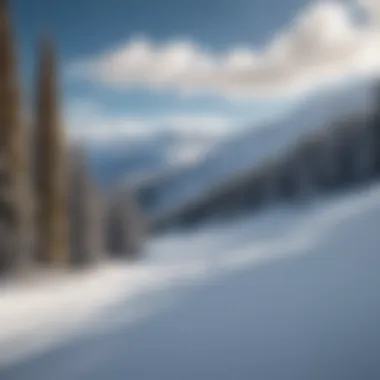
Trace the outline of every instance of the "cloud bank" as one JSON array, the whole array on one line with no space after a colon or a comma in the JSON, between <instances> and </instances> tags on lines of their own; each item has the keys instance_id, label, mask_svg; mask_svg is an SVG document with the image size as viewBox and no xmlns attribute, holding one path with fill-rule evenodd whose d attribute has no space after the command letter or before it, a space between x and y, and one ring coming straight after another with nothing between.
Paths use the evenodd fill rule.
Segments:
<instances>
[{"instance_id":1,"label":"cloud bank","mask_svg":"<svg viewBox=\"0 0 380 380\"><path fill-rule=\"evenodd\" d=\"M260 51L247 47L238 47L223 53L213 53L191 41L174 41L159 45L143 38L135 38L108 52L73 63L70 68L70 72L77 77L118 90L124 90L137 87L157 91L172 90L181 93L215 93L220 95L269 96L285 93L297 93L333 80L350 76L378 74L380 66L380 0L359 0L348 2L332 1L319 1L301 12L287 28L276 35L269 44ZM366 18L360 24L354 17L360 9Z\"/></svg>"},{"instance_id":2,"label":"cloud bank","mask_svg":"<svg viewBox=\"0 0 380 380\"><path fill-rule=\"evenodd\" d=\"M66 111L68 117L66 129L72 141L81 141L85 140L94 143L105 143L117 141L130 140L138 140L148 138L154 136L155 134L172 133L185 138L191 139L196 137L202 140L221 138L232 132L231 128L240 121L222 114L210 113L186 114L188 113L176 113L164 114L159 116L155 115L134 116L124 115L118 116L112 115L108 115L100 105L91 101L78 101L70 103Z\"/></svg>"}]
</instances>

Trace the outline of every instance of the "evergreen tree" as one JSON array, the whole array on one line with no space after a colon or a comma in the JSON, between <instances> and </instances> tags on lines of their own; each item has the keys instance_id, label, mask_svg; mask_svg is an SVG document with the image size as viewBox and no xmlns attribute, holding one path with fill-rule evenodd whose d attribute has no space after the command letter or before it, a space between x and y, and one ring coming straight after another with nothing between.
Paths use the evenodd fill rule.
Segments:
<instances>
[{"instance_id":1,"label":"evergreen tree","mask_svg":"<svg viewBox=\"0 0 380 380\"><path fill-rule=\"evenodd\" d=\"M145 230L141 213L134 197L128 190L124 190L113 195L107 208L107 238L107 249L112 256L133 258L137 256L141 249L144 237Z\"/></svg>"},{"instance_id":2,"label":"evergreen tree","mask_svg":"<svg viewBox=\"0 0 380 380\"><path fill-rule=\"evenodd\" d=\"M74 264L79 265L96 262L99 258L104 249L102 238L103 234L102 217L102 213L100 201L100 195L97 190L86 163L86 159L84 150L78 147L74 147L70 155L70 184L69 188L70 220L70 252L71 260Z\"/></svg>"},{"instance_id":3,"label":"evergreen tree","mask_svg":"<svg viewBox=\"0 0 380 380\"><path fill-rule=\"evenodd\" d=\"M60 119L58 91L57 86L56 58L52 43L46 39L41 44L39 70L37 82L37 100L35 140L35 159L36 193L38 205L38 235L37 239L39 259L46 263L59 266L66 265L68 261L68 194L66 151L65 141Z\"/></svg>"},{"instance_id":4,"label":"evergreen tree","mask_svg":"<svg viewBox=\"0 0 380 380\"><path fill-rule=\"evenodd\" d=\"M26 269L30 263L31 257L32 229L33 217L31 205L31 196L28 178L28 160L25 129L22 122L19 84L17 74L17 62L14 49L13 37L10 24L10 18L6 0L0 0L0 271L16 271Z\"/></svg>"}]
</instances>

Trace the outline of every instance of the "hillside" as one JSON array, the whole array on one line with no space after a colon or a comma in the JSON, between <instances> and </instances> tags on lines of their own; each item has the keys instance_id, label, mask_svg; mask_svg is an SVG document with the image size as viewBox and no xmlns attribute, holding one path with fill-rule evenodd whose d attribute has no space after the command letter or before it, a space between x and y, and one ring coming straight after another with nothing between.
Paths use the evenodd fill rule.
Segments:
<instances>
[{"instance_id":1,"label":"hillside","mask_svg":"<svg viewBox=\"0 0 380 380\"><path fill-rule=\"evenodd\" d=\"M116 266L59 280L55 279L54 284L1 289L0 318L5 327L0 336L0 377L9 380L49 380L53 373L60 379L158 379L250 379L255 378L301 380L368 379L378 378L380 374L378 359L380 336L378 321L380 317L379 297L380 279L378 272L379 264L380 186L376 185L359 192L333 198L316 200L314 204L296 209L279 208L252 218L238 219L222 225L216 224L190 232L163 236L151 242L145 261L130 267Z\"/></svg>"},{"instance_id":2,"label":"hillside","mask_svg":"<svg viewBox=\"0 0 380 380\"><path fill-rule=\"evenodd\" d=\"M285 119L281 119L266 125L247 128L243 131L214 145L213 149L198 164L183 168L170 175L156 176L150 181L134 184L149 217L158 218L168 214L194 200L201 197L215 187L233 178L240 173L257 168L268 158L273 158L282 153L286 152L297 140L308 135L312 132L327 127L335 121L356 113L368 112L371 107L372 98L370 85L367 83L357 86L355 93L344 91L340 88L323 95L318 94L305 99L299 103L297 110ZM144 204L146 198L150 198L148 204Z\"/></svg>"}]
</instances>

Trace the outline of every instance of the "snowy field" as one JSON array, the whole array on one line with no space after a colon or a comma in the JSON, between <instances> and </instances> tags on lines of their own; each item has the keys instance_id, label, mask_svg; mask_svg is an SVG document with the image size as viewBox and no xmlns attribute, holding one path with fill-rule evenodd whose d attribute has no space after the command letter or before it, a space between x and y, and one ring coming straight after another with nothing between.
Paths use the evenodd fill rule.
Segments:
<instances>
[{"instance_id":1,"label":"snowy field","mask_svg":"<svg viewBox=\"0 0 380 380\"><path fill-rule=\"evenodd\" d=\"M16 285L0 288L0 380L7 380L158 380L206 380L259 379L319 380L380 379L380 185L332 199L315 201L313 205L275 209L251 218L235 220L228 224L208 226L188 233L173 233L150 242L145 260L132 266L115 263L93 270L30 285Z\"/></svg>"}]
</instances>

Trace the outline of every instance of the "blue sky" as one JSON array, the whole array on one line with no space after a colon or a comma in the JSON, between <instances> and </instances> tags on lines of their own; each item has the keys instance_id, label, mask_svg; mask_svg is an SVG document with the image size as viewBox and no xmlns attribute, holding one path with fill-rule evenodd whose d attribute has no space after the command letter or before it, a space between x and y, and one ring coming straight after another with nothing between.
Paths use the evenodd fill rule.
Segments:
<instances>
[{"instance_id":1,"label":"blue sky","mask_svg":"<svg viewBox=\"0 0 380 380\"><path fill-rule=\"evenodd\" d=\"M39 0L13 0L12 6L15 29L21 48L22 72L29 100L34 80L36 46L40 35L45 31L51 34L59 50L61 62L66 121L72 133L81 129L89 137L95 129L102 130L100 136L113 135L113 130L138 135L141 130L159 129L165 124L184 124L184 128L205 130L210 119L215 122L214 132L230 130L242 125L284 112L294 103L294 92L286 90L299 82L311 84L333 78L335 72L363 71L363 63L346 65L342 71L340 56L334 57L331 53L342 49L342 56L354 55L363 37L348 17L352 10L348 5L334 1L296 0L69 0L62 1ZM378 9L377 0L369 0L365 7L366 14L375 14ZM136 51L140 52L141 69L131 57L136 57ZM197 88L190 95L186 95L190 83ZM375 21L365 31L367 38L372 32ZM319 68L328 66L328 74L321 74ZM181 64L182 76L178 78L178 59ZM77 72L71 68L79 63L82 69ZM305 58L311 57L315 60L304 65ZM293 66L290 72L285 70L291 60ZM256 67L256 58L266 63ZM293 64L293 56L302 57ZM349 2L359 7L359 0ZM306 73L301 77L296 76L297 72ZM160 74L163 69L166 74L165 78ZM313 83L308 79L317 77ZM198 62L205 63L198 67Z\"/></svg>"},{"instance_id":2,"label":"blue sky","mask_svg":"<svg viewBox=\"0 0 380 380\"><path fill-rule=\"evenodd\" d=\"M275 31L289 23L296 12L310 2L310 0L145 0L67 0L59 2L53 2L49 0L35 0L31 1L13 0L14 19L24 47L32 45L42 30L47 29L54 37L64 57L70 59L83 54L90 54L124 41L128 37L141 33L149 36L156 41L163 41L175 37L189 37L213 49L225 49L240 43L256 46L265 43Z\"/></svg>"}]
</instances>

